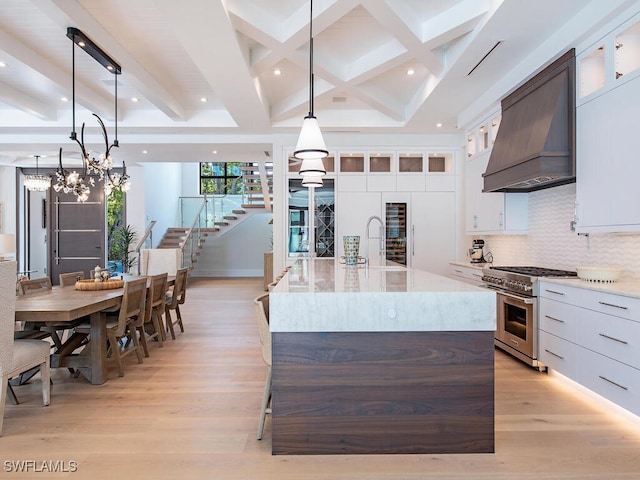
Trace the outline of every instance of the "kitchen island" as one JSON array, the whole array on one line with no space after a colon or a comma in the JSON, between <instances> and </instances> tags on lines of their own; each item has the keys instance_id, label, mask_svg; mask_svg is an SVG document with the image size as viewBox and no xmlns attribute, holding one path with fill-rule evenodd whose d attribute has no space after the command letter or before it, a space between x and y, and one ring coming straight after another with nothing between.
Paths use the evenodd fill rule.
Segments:
<instances>
[{"instance_id":1,"label":"kitchen island","mask_svg":"<svg viewBox=\"0 0 640 480\"><path fill-rule=\"evenodd\" d=\"M371 267L343 265L332 259L302 259L295 263L270 294L270 329L272 333L272 454L450 453L490 453L494 451L494 332L496 327L495 292L423 271L396 266Z\"/></svg>"}]
</instances>

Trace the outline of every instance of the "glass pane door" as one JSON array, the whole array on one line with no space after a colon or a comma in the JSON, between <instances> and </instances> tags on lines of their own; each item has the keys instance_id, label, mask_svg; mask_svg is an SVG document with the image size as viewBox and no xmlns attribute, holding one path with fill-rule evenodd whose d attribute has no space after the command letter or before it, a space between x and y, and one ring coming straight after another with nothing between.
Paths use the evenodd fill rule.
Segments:
<instances>
[{"instance_id":1,"label":"glass pane door","mask_svg":"<svg viewBox=\"0 0 640 480\"><path fill-rule=\"evenodd\" d=\"M406 228L407 214L407 203L399 202L389 202L385 204L386 245L386 259L403 265L407 265L407 232Z\"/></svg>"}]
</instances>

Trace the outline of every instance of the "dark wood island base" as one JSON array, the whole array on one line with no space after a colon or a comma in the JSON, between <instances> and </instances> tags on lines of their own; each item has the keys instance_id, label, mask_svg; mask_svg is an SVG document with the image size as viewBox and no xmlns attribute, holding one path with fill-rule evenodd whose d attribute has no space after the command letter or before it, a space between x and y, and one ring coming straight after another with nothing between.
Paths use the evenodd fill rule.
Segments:
<instances>
[{"instance_id":1,"label":"dark wood island base","mask_svg":"<svg viewBox=\"0 0 640 480\"><path fill-rule=\"evenodd\" d=\"M329 454L494 453L494 331L420 332L368 332L272 333L273 352L272 447L272 454Z\"/></svg>"}]
</instances>

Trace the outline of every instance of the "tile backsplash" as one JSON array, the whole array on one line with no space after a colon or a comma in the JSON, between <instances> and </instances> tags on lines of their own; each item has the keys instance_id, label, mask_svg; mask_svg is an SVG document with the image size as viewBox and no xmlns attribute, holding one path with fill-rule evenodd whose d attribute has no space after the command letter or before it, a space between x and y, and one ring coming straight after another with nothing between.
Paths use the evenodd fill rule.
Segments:
<instances>
[{"instance_id":1,"label":"tile backsplash","mask_svg":"<svg viewBox=\"0 0 640 480\"><path fill-rule=\"evenodd\" d=\"M574 270L576 266L610 266L624 269L623 278L636 280L640 280L640 233L596 233L586 236L570 231L570 224L574 216L575 184L561 186L529 193L529 230L527 235L497 235L484 237L486 243L485 250L492 253L495 265L533 265L543 267Z\"/></svg>"}]
</instances>

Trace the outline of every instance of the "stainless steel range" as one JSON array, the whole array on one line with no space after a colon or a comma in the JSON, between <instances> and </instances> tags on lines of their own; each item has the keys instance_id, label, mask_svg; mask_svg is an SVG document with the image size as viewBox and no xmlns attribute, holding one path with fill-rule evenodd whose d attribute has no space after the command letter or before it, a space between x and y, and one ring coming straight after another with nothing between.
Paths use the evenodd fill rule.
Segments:
<instances>
[{"instance_id":1,"label":"stainless steel range","mask_svg":"<svg viewBox=\"0 0 640 480\"><path fill-rule=\"evenodd\" d=\"M526 266L499 266L483 269L483 281L487 287L497 291L497 328L495 336L495 345L526 363L543 371L547 368L538 361L538 301L539 285L538 278L543 277L575 277L578 273L570 271Z\"/></svg>"}]
</instances>

